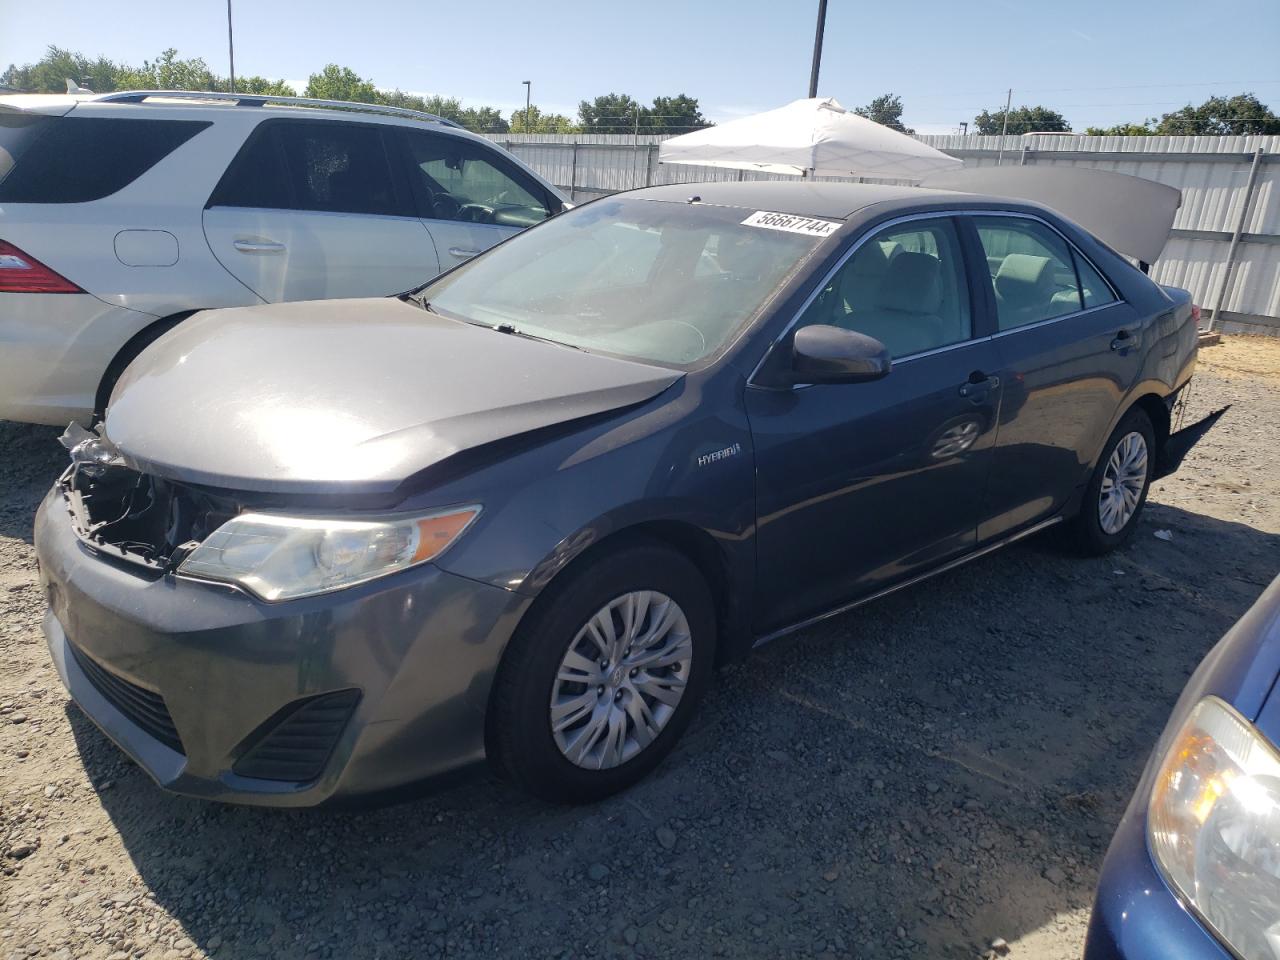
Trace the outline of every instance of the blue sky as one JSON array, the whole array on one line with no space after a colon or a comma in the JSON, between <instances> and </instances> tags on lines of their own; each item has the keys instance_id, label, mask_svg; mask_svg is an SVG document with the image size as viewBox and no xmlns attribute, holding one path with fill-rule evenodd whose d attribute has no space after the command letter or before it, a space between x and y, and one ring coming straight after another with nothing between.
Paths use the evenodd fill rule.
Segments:
<instances>
[{"instance_id":1,"label":"blue sky","mask_svg":"<svg viewBox=\"0 0 1280 960\"><path fill-rule=\"evenodd\" d=\"M234 0L237 71L302 81L329 61L349 66L381 86L461 97L467 104L500 106L506 113L523 103L522 80L532 79L534 101L544 108L573 115L579 100L615 90L643 100L683 92L698 98L710 119L722 121L806 96L817 0L649 0L624 4L575 0L524 2L373 0ZM1209 96L1250 90L1280 111L1280 0L1020 0L918 0L896 3L830 0L820 93L855 107L886 91L903 96L906 122L923 132L948 132L984 108L1001 108L1006 88L1014 87L1014 103L1042 103L1060 110L1076 129L1157 115ZM0 0L0 63L37 60L48 43L137 63L172 45L184 56L200 56L226 74L225 0Z\"/></svg>"}]
</instances>

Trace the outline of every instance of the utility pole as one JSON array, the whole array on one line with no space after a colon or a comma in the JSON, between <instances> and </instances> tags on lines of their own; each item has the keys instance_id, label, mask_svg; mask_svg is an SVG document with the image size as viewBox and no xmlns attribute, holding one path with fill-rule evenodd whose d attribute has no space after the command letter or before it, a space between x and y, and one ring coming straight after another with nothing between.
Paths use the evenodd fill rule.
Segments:
<instances>
[{"instance_id":1,"label":"utility pole","mask_svg":"<svg viewBox=\"0 0 1280 960\"><path fill-rule=\"evenodd\" d=\"M817 22L808 98L813 98L817 97L818 82L827 8L827 0L819 0Z\"/></svg>"},{"instance_id":2,"label":"utility pole","mask_svg":"<svg viewBox=\"0 0 1280 960\"><path fill-rule=\"evenodd\" d=\"M1004 149L1004 143L1007 132L1008 122L1011 103L1012 89L1010 88L1008 92L1005 111L1003 118L1000 143L998 153L997 166L1001 165Z\"/></svg>"},{"instance_id":3,"label":"utility pole","mask_svg":"<svg viewBox=\"0 0 1280 960\"><path fill-rule=\"evenodd\" d=\"M531 126L531 81L527 80L522 82L526 87L526 126L525 133L528 134L532 133Z\"/></svg>"},{"instance_id":4,"label":"utility pole","mask_svg":"<svg viewBox=\"0 0 1280 960\"><path fill-rule=\"evenodd\" d=\"M234 63L234 49L232 19L232 4L231 0L227 0L227 16L230 71L230 92L236 93L236 85Z\"/></svg>"}]
</instances>

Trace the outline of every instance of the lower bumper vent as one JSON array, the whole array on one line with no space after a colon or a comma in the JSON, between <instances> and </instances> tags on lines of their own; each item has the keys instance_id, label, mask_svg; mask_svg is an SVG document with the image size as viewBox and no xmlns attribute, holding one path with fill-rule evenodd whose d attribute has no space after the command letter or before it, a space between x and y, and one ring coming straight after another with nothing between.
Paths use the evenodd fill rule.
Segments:
<instances>
[{"instance_id":1,"label":"lower bumper vent","mask_svg":"<svg viewBox=\"0 0 1280 960\"><path fill-rule=\"evenodd\" d=\"M231 768L237 775L252 778L296 782L315 780L323 771L360 698L359 690L350 689L299 700L288 705L264 723L245 741L249 746Z\"/></svg>"},{"instance_id":2,"label":"lower bumper vent","mask_svg":"<svg viewBox=\"0 0 1280 960\"><path fill-rule=\"evenodd\" d=\"M77 664L93 686L108 702L134 723L163 744L180 753L185 752L177 731L163 698L158 694L132 683L105 668L79 649L72 643L67 644Z\"/></svg>"}]
</instances>

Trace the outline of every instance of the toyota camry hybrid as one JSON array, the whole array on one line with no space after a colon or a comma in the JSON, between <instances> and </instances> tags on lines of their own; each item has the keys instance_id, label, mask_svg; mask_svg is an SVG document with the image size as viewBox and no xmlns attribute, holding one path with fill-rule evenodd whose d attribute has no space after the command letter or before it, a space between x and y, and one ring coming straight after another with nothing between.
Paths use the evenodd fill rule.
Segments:
<instances>
[{"instance_id":1,"label":"toyota camry hybrid","mask_svg":"<svg viewBox=\"0 0 1280 960\"><path fill-rule=\"evenodd\" d=\"M1152 480L1172 467L1170 428L1197 355L1196 311L1185 291L1161 288L1093 234L1036 203L939 190L844 183L742 182L655 187L602 199L556 216L401 297L262 305L198 314L151 344L120 378L100 427L67 431L72 463L41 505L35 528L51 654L70 693L95 722L166 789L233 802L296 805L380 792L487 759L525 789L556 800L590 801L635 783L673 748L719 664L774 638L1058 523L1089 553L1114 549L1132 535Z\"/></svg>"}]
</instances>

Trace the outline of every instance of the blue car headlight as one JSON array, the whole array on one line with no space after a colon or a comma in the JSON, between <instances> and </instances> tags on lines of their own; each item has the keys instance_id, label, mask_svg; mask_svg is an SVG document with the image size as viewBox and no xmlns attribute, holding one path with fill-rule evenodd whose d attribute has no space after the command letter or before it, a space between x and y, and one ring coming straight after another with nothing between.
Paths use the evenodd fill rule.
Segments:
<instances>
[{"instance_id":1,"label":"blue car headlight","mask_svg":"<svg viewBox=\"0 0 1280 960\"><path fill-rule=\"evenodd\" d=\"M1197 704L1171 742L1155 780L1148 810L1149 848L1168 881L1203 921L1244 960L1280 960L1280 754L1252 725L1221 700L1210 696Z\"/></svg>"}]
</instances>

